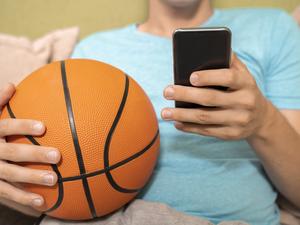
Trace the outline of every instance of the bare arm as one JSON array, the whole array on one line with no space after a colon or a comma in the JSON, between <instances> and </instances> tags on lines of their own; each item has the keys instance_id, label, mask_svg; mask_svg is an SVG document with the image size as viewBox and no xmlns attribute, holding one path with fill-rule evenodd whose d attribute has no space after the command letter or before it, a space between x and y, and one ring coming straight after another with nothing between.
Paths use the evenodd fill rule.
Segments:
<instances>
[{"instance_id":1,"label":"bare arm","mask_svg":"<svg viewBox=\"0 0 300 225\"><path fill-rule=\"evenodd\" d=\"M300 178L299 174L300 168L300 110L286 110L278 111L275 107L270 105L269 116L265 117L267 121L262 129L257 133L248 139L248 141L253 147L259 156L264 167L272 182L283 196L300 211Z\"/></svg>"},{"instance_id":2,"label":"bare arm","mask_svg":"<svg viewBox=\"0 0 300 225\"><path fill-rule=\"evenodd\" d=\"M300 168L300 111L294 110L280 112L277 108L262 95L253 77L248 70L246 66L234 55L230 69L212 70L194 72L191 78L191 82L195 87L189 87L176 85L172 85L165 89L164 94L168 100L175 100L189 102L209 106L219 106L215 109L193 109L167 108L162 111L162 117L166 120L174 120L176 128L183 131L220 138L226 140L235 140L246 139L252 146L254 150L260 158L265 169L272 182L276 187L296 208L300 209L300 178L299 174ZM224 92L211 89L201 88L210 85L217 85L230 87L230 92Z\"/></svg>"}]
</instances>

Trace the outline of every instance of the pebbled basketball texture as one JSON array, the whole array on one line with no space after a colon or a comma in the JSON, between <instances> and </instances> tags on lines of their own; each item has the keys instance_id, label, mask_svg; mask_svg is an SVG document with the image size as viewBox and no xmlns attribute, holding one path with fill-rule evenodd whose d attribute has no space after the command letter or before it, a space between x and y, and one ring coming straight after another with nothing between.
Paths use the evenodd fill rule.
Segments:
<instances>
[{"instance_id":1,"label":"pebbled basketball texture","mask_svg":"<svg viewBox=\"0 0 300 225\"><path fill-rule=\"evenodd\" d=\"M157 119L152 104L143 90L132 78L113 66L93 60L79 59L70 59L64 61L51 63L34 72L19 84L15 94L3 111L1 118L33 119L43 121L47 128L46 132L42 137L22 136L13 136L7 137L7 142L23 143L55 147L60 150L62 157L61 161L56 165L52 165L37 163L22 163L23 166L37 169L54 170L58 176L58 183L53 187L31 184L22 184L25 190L40 194L45 198L45 206L40 210L51 216L62 219L83 220L104 216L118 209L133 199L148 181L154 168L159 152L159 135Z\"/></svg>"}]
</instances>

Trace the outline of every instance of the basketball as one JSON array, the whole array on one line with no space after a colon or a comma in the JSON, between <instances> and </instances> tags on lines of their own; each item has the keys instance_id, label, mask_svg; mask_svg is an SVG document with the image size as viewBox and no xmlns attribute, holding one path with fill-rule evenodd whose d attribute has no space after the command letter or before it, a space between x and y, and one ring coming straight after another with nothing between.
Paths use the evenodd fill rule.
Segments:
<instances>
[{"instance_id":1,"label":"basketball","mask_svg":"<svg viewBox=\"0 0 300 225\"><path fill-rule=\"evenodd\" d=\"M132 200L146 184L150 177L155 166L159 152L159 134L157 118L151 102L141 87L128 75L113 66L93 60L79 59L70 59L63 61L51 63L39 69L28 76L17 86L15 95L3 110L1 118L32 119L42 121L45 125L47 130L43 136L36 137L30 136L13 136L7 137L7 141L13 143L22 143L55 147L61 152L62 157L60 162L56 165L37 163L19 163L23 166L35 169L52 170L58 175L58 183L51 187L33 184L22 184L24 190L42 195L45 200L45 205L40 210L46 214L60 219L77 220L85 220L103 216L113 212Z\"/></svg>"}]
</instances>

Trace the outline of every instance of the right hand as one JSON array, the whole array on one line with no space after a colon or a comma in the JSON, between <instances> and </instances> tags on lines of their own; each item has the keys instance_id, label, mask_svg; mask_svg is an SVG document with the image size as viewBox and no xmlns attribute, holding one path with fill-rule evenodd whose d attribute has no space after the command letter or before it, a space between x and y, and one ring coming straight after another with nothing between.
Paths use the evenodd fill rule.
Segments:
<instances>
[{"instance_id":1,"label":"right hand","mask_svg":"<svg viewBox=\"0 0 300 225\"><path fill-rule=\"evenodd\" d=\"M44 200L42 196L34 193L30 193L18 188L18 183L29 183L50 186L56 185L57 177L56 173L52 171L38 170L24 167L7 162L7 160L13 162L36 162L54 164L59 163L61 155L57 149L50 147L45 147L27 144L22 144L6 143L5 137L12 135L24 135L41 136L45 131L45 127L42 122L26 119L2 119L0 122L0 197L23 205L30 206L34 208L38 208L44 204ZM0 91L0 109L1 111L13 95L15 91L14 85L9 84Z\"/></svg>"}]
</instances>

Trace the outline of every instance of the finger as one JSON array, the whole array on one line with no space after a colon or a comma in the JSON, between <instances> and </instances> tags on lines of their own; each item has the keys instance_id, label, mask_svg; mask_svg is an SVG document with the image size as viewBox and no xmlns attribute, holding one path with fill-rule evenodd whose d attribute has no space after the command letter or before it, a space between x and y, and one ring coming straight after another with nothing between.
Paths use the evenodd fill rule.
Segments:
<instances>
[{"instance_id":1,"label":"finger","mask_svg":"<svg viewBox=\"0 0 300 225\"><path fill-rule=\"evenodd\" d=\"M182 131L185 132L199 134L205 136L209 136L214 137L225 140L236 140L240 139L241 133L241 129L239 129L235 127L231 127L216 125L200 125L189 123L175 122L174 124L177 129Z\"/></svg>"},{"instance_id":2,"label":"finger","mask_svg":"<svg viewBox=\"0 0 300 225\"><path fill-rule=\"evenodd\" d=\"M10 164L5 162L1 162L0 165L0 179L3 179L10 182L18 182L27 183L38 184L42 185L51 186L55 185L57 181L57 177L56 173L52 171L40 170L28 168L13 164Z\"/></svg>"},{"instance_id":3,"label":"finger","mask_svg":"<svg viewBox=\"0 0 300 225\"><path fill-rule=\"evenodd\" d=\"M33 193L29 193L17 188L12 185L7 183L8 182L2 181L0 179L0 197L3 198L13 201L20 204L35 207L39 207L43 205L44 204L44 200L42 196Z\"/></svg>"},{"instance_id":4,"label":"finger","mask_svg":"<svg viewBox=\"0 0 300 225\"><path fill-rule=\"evenodd\" d=\"M27 144L2 143L0 143L0 159L5 160L7 160L15 162L35 162L48 163L55 164L59 162L61 156L59 151L56 149L51 147L47 147Z\"/></svg>"},{"instance_id":5,"label":"finger","mask_svg":"<svg viewBox=\"0 0 300 225\"><path fill-rule=\"evenodd\" d=\"M2 119L4 120L0 120L0 137L2 137L12 135L42 135L45 131L45 127L43 123L39 121L32 120L26 119Z\"/></svg>"},{"instance_id":6,"label":"finger","mask_svg":"<svg viewBox=\"0 0 300 225\"><path fill-rule=\"evenodd\" d=\"M11 83L8 84L0 90L0 109L2 109L4 105L8 102L15 92L15 86Z\"/></svg>"},{"instance_id":7,"label":"finger","mask_svg":"<svg viewBox=\"0 0 300 225\"><path fill-rule=\"evenodd\" d=\"M186 122L198 124L211 125L228 125L245 126L250 123L251 119L251 115L248 111L244 110L218 109L196 109L174 108L167 108L162 110L162 118L166 120L173 120L182 122Z\"/></svg>"},{"instance_id":8,"label":"finger","mask_svg":"<svg viewBox=\"0 0 300 225\"><path fill-rule=\"evenodd\" d=\"M169 85L164 91L164 97L169 100L174 100L192 103L198 104L206 106L217 106L221 107L221 106L225 107L230 106L234 104L236 100L234 99L235 95L235 93L221 91L213 89L192 87L176 85Z\"/></svg>"},{"instance_id":9,"label":"finger","mask_svg":"<svg viewBox=\"0 0 300 225\"><path fill-rule=\"evenodd\" d=\"M203 87L206 86L221 86L228 87L232 89L239 89L244 86L244 82L242 78L235 73L235 70L227 69L219 69L215 70L207 70L194 72L190 77L190 81L193 86Z\"/></svg>"},{"instance_id":10,"label":"finger","mask_svg":"<svg viewBox=\"0 0 300 225\"><path fill-rule=\"evenodd\" d=\"M236 59L236 55L232 50L231 48L230 64L230 66L231 68L233 64Z\"/></svg>"}]
</instances>

